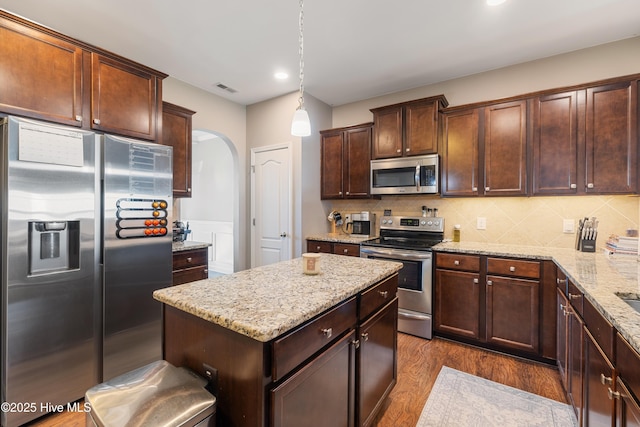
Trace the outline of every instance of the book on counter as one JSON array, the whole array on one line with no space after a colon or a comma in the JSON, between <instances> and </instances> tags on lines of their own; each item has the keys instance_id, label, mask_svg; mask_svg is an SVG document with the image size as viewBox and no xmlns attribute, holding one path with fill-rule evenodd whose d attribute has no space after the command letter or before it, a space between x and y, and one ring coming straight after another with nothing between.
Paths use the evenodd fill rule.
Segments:
<instances>
[{"instance_id":1,"label":"book on counter","mask_svg":"<svg viewBox=\"0 0 640 427\"><path fill-rule=\"evenodd\" d=\"M604 250L605 253L609 255L617 254L634 255L638 255L638 237L630 237L614 235L611 235L607 241Z\"/></svg>"}]
</instances>

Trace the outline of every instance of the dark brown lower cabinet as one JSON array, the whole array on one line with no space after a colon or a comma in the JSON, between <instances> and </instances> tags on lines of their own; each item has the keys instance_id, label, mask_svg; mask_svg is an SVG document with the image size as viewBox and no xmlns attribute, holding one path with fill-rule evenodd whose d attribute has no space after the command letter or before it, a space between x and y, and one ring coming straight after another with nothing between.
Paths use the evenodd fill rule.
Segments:
<instances>
[{"instance_id":1,"label":"dark brown lower cabinet","mask_svg":"<svg viewBox=\"0 0 640 427\"><path fill-rule=\"evenodd\" d=\"M206 279L208 278L208 248L203 248L173 252L173 286L189 282Z\"/></svg>"},{"instance_id":2,"label":"dark brown lower cabinet","mask_svg":"<svg viewBox=\"0 0 640 427\"><path fill-rule=\"evenodd\" d=\"M616 406L616 427L640 427L640 406L622 380L618 377L616 384L617 393L619 393L619 397Z\"/></svg>"},{"instance_id":3,"label":"dark brown lower cabinet","mask_svg":"<svg viewBox=\"0 0 640 427\"><path fill-rule=\"evenodd\" d=\"M397 297L375 315L361 325L360 329L358 367L358 426L372 426L375 417L381 408L385 400L397 382L397 336L398 302ZM323 424L327 425L338 425L336 424Z\"/></svg>"},{"instance_id":4,"label":"dark brown lower cabinet","mask_svg":"<svg viewBox=\"0 0 640 427\"><path fill-rule=\"evenodd\" d=\"M353 331L335 343L319 357L302 368L271 391L271 408L272 418L271 422L274 427L297 427L309 425L326 426L352 426L354 418L355 350L354 341L356 330Z\"/></svg>"},{"instance_id":5,"label":"dark brown lower cabinet","mask_svg":"<svg viewBox=\"0 0 640 427\"><path fill-rule=\"evenodd\" d=\"M615 338L616 360L616 390L613 396L616 400L616 427L640 427L640 356L618 332Z\"/></svg>"},{"instance_id":6,"label":"dark brown lower cabinet","mask_svg":"<svg viewBox=\"0 0 640 427\"><path fill-rule=\"evenodd\" d=\"M609 396L610 390L613 390L614 367L589 331L585 331L584 364L585 365L584 374L583 426L595 427L593 426L611 427L614 416L614 402Z\"/></svg>"},{"instance_id":7,"label":"dark brown lower cabinet","mask_svg":"<svg viewBox=\"0 0 640 427\"><path fill-rule=\"evenodd\" d=\"M486 314L487 322L487 342L505 347L531 352L539 352L539 306L539 281L492 276L487 276Z\"/></svg>"},{"instance_id":8,"label":"dark brown lower cabinet","mask_svg":"<svg viewBox=\"0 0 640 427\"><path fill-rule=\"evenodd\" d=\"M441 332L476 340L480 340L480 296L479 273L436 269L435 292L435 330Z\"/></svg>"}]
</instances>

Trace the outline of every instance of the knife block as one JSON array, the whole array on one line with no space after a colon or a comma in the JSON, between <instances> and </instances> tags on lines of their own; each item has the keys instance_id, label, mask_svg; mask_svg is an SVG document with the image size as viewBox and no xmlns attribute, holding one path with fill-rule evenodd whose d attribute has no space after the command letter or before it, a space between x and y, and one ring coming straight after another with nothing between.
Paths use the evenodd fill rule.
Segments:
<instances>
[{"instance_id":1,"label":"knife block","mask_svg":"<svg viewBox=\"0 0 640 427\"><path fill-rule=\"evenodd\" d=\"M595 252L596 250L596 240L585 239L581 239L580 241L580 245L579 249L583 252Z\"/></svg>"}]
</instances>

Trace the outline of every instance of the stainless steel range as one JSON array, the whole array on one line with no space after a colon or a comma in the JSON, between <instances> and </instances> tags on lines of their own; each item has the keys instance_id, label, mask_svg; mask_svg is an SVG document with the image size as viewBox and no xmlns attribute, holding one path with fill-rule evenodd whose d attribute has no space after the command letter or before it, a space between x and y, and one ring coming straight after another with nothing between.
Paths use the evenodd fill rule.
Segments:
<instances>
[{"instance_id":1,"label":"stainless steel range","mask_svg":"<svg viewBox=\"0 0 640 427\"><path fill-rule=\"evenodd\" d=\"M399 287L398 291L399 307L398 330L410 334L429 339L432 338L432 257L431 247L443 240L444 232L444 218L436 217L418 217L384 216L380 218L380 237L376 239L362 243L360 253L362 258L385 259L401 262L405 265L399 272Z\"/></svg>"}]
</instances>

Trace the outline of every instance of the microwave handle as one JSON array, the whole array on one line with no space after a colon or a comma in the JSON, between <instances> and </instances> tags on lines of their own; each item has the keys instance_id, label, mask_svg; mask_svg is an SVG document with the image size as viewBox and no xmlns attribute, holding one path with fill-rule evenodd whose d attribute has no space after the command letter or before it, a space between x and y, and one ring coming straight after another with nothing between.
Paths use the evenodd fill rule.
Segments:
<instances>
[{"instance_id":1,"label":"microwave handle","mask_svg":"<svg viewBox=\"0 0 640 427\"><path fill-rule=\"evenodd\" d=\"M420 177L421 165L417 163L415 171L414 180L416 187L416 191L419 192L420 190Z\"/></svg>"}]
</instances>

